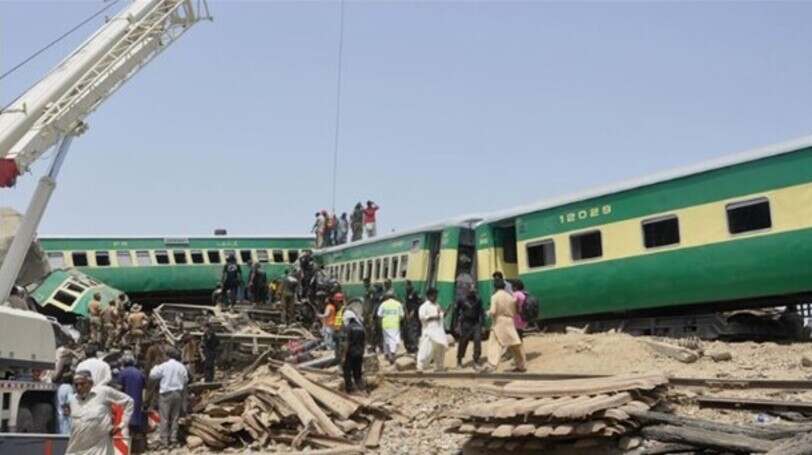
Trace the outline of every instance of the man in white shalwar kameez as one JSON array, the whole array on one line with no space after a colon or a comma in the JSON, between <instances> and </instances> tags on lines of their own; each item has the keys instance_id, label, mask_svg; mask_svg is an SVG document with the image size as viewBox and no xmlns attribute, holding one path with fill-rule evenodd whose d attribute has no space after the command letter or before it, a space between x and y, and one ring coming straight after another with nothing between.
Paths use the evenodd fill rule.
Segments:
<instances>
[{"instance_id":1,"label":"man in white shalwar kameez","mask_svg":"<svg viewBox=\"0 0 812 455\"><path fill-rule=\"evenodd\" d=\"M66 455L115 455L114 448L113 434L120 434L127 429L134 407L132 398L125 394L105 385L94 386L90 371L82 370L76 373L74 377L74 385L76 392L71 398L68 405L71 421L71 432ZM123 415L121 421L114 425L113 420L113 408L116 405L123 407Z\"/></svg>"},{"instance_id":2,"label":"man in white shalwar kameez","mask_svg":"<svg viewBox=\"0 0 812 455\"><path fill-rule=\"evenodd\" d=\"M427 300L419 307L418 314L422 327L422 332L417 355L417 371L426 371L433 359L435 371L442 371L444 367L445 352L448 347L448 340L443 325L443 311L436 302L437 298L437 289L431 288L426 292Z\"/></svg>"}]
</instances>

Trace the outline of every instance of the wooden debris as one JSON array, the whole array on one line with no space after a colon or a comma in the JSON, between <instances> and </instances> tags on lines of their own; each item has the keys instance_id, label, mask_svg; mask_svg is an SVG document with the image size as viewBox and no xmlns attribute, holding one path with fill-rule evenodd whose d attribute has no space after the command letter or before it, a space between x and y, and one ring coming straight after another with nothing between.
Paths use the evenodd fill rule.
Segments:
<instances>
[{"instance_id":1,"label":"wooden debris","mask_svg":"<svg viewBox=\"0 0 812 455\"><path fill-rule=\"evenodd\" d=\"M692 350L666 343L648 340L642 340L651 348L658 353L677 360L684 363L692 363L698 361L698 354Z\"/></svg>"},{"instance_id":2,"label":"wooden debris","mask_svg":"<svg viewBox=\"0 0 812 455\"><path fill-rule=\"evenodd\" d=\"M777 446L776 442L757 439L742 435L737 435L688 427L680 427L669 425L657 425L643 428L641 433L647 437L658 441L679 443L725 451L752 453L753 452L768 452Z\"/></svg>"},{"instance_id":3,"label":"wooden debris","mask_svg":"<svg viewBox=\"0 0 812 455\"><path fill-rule=\"evenodd\" d=\"M376 419L370 427L365 439L364 444L365 448L375 448L379 447L381 437L383 430L383 420Z\"/></svg>"}]
</instances>

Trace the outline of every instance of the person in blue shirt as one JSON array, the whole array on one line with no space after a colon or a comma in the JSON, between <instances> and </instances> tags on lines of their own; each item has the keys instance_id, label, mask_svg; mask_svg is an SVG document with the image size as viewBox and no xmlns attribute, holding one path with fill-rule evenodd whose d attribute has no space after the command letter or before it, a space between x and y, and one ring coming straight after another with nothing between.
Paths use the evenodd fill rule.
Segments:
<instances>
[{"instance_id":1,"label":"person in blue shirt","mask_svg":"<svg viewBox=\"0 0 812 455\"><path fill-rule=\"evenodd\" d=\"M134 406L134 410L129 423L129 429L132 440L132 454L142 453L145 448L147 424L146 415L143 408L143 396L146 380L144 372L137 368L133 356L124 356L121 362L123 366L119 373L119 382L122 387L122 391L133 399Z\"/></svg>"}]
</instances>

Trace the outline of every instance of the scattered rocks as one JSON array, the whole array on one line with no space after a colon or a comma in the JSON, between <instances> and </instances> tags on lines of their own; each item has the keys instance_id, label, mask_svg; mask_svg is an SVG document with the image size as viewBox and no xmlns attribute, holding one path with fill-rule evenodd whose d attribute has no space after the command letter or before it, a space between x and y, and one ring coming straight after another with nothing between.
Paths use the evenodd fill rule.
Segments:
<instances>
[{"instance_id":1,"label":"scattered rocks","mask_svg":"<svg viewBox=\"0 0 812 455\"><path fill-rule=\"evenodd\" d=\"M812 367L812 358L811 358L808 356L802 356L801 361L801 365L804 367Z\"/></svg>"},{"instance_id":2,"label":"scattered rocks","mask_svg":"<svg viewBox=\"0 0 812 455\"><path fill-rule=\"evenodd\" d=\"M712 351L705 354L709 357L712 358L715 362L719 362L728 361L732 360L732 354L728 351Z\"/></svg>"},{"instance_id":3,"label":"scattered rocks","mask_svg":"<svg viewBox=\"0 0 812 455\"><path fill-rule=\"evenodd\" d=\"M415 370L416 366L415 359L410 356L406 356L398 358L395 362L395 369L398 371L406 371Z\"/></svg>"}]
</instances>

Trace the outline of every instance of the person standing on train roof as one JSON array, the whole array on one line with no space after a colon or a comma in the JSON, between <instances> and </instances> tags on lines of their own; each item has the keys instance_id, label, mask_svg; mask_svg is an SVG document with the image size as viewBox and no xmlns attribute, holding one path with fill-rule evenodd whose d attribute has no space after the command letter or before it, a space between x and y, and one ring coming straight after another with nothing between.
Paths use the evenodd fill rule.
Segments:
<instances>
[{"instance_id":1,"label":"person standing on train roof","mask_svg":"<svg viewBox=\"0 0 812 455\"><path fill-rule=\"evenodd\" d=\"M228 307L231 308L236 304L240 289L243 285L241 269L234 254L229 254L223 269L221 280L224 292L227 297Z\"/></svg>"},{"instance_id":2,"label":"person standing on train roof","mask_svg":"<svg viewBox=\"0 0 812 455\"><path fill-rule=\"evenodd\" d=\"M417 355L417 371L426 371L433 359L435 371L443 371L445 354L448 347L448 340L443 325L443 311L436 302L438 294L436 288L429 288L426 293L427 300L419 307L419 316L422 326L422 334Z\"/></svg>"},{"instance_id":3,"label":"person standing on train roof","mask_svg":"<svg viewBox=\"0 0 812 455\"><path fill-rule=\"evenodd\" d=\"M325 221L323 238L324 246L327 247L333 246L334 242L334 227L335 229L334 220L334 216L331 216L326 210L322 210L322 216L324 217Z\"/></svg>"},{"instance_id":4,"label":"person standing on train roof","mask_svg":"<svg viewBox=\"0 0 812 455\"><path fill-rule=\"evenodd\" d=\"M517 313L514 316L514 324L520 339L523 339L524 332L528 324L524 319L523 315L524 313L524 309L527 299L527 294L524 290L524 286L522 280L516 280L514 287L513 296L516 300Z\"/></svg>"},{"instance_id":5,"label":"person standing on train roof","mask_svg":"<svg viewBox=\"0 0 812 455\"><path fill-rule=\"evenodd\" d=\"M363 220L365 233L367 238L371 238L375 237L377 232L376 225L376 213L379 209L378 205L369 199L366 204L366 207L363 211Z\"/></svg>"},{"instance_id":6,"label":"person standing on train roof","mask_svg":"<svg viewBox=\"0 0 812 455\"><path fill-rule=\"evenodd\" d=\"M512 295L513 291L513 288L510 282L504 278L503 272L499 271L495 271L492 275L494 287L494 292L496 292L496 282L501 281L504 285L504 290Z\"/></svg>"},{"instance_id":7,"label":"person standing on train roof","mask_svg":"<svg viewBox=\"0 0 812 455\"><path fill-rule=\"evenodd\" d=\"M316 212L315 217L315 221L313 226L311 230L316 236L315 248L319 249L324 247L324 233L325 225L326 221L324 217L321 212Z\"/></svg>"},{"instance_id":8,"label":"person standing on train roof","mask_svg":"<svg viewBox=\"0 0 812 455\"><path fill-rule=\"evenodd\" d=\"M359 201L355 206L350 218L350 226L352 234L351 241L355 242L361 240L363 233L363 206Z\"/></svg>"},{"instance_id":9,"label":"person standing on train roof","mask_svg":"<svg viewBox=\"0 0 812 455\"><path fill-rule=\"evenodd\" d=\"M517 313L516 300L512 295L505 290L505 280L495 280L494 284L496 291L491 298L491 304L488 312L492 320L491 332L488 340L487 351L488 368L492 370L496 369L505 350L509 350L515 361L515 372L526 372L524 349L514 324L514 317Z\"/></svg>"},{"instance_id":10,"label":"person standing on train roof","mask_svg":"<svg viewBox=\"0 0 812 455\"><path fill-rule=\"evenodd\" d=\"M337 222L337 240L336 244L340 245L346 243L348 235L349 227L349 223L346 212L343 212Z\"/></svg>"},{"instance_id":11,"label":"person standing on train roof","mask_svg":"<svg viewBox=\"0 0 812 455\"><path fill-rule=\"evenodd\" d=\"M380 322L383 336L383 348L385 356L390 364L394 364L396 354L401 342L401 322L404 316L404 312L402 304L396 299L395 292L390 289L384 295L385 301L381 303L376 314Z\"/></svg>"}]
</instances>

